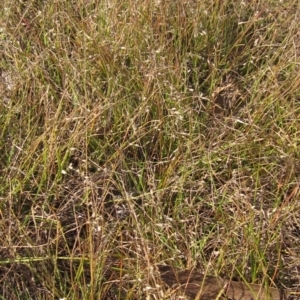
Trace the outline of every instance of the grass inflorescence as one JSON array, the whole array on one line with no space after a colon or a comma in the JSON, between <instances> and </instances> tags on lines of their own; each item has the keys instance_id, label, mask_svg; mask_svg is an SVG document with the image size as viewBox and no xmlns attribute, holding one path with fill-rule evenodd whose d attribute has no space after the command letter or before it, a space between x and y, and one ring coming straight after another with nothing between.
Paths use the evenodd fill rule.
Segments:
<instances>
[{"instance_id":1,"label":"grass inflorescence","mask_svg":"<svg viewBox=\"0 0 300 300\"><path fill-rule=\"evenodd\" d=\"M1 216L0 259L0 299L167 299L177 297L164 288L157 274L156 265L166 263L181 268L198 267L209 274L254 283L292 288L299 282L299 189L300 163L299 150L300 82L299 3L295 1L167 1L133 0L78 1L4 0L1 5L0 26L1 55L0 72L0 210Z\"/></svg>"}]
</instances>

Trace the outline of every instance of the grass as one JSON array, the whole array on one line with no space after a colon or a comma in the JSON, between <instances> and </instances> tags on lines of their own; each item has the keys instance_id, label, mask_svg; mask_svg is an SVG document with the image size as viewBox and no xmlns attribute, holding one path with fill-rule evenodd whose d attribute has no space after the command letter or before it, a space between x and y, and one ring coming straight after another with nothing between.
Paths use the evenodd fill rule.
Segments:
<instances>
[{"instance_id":1,"label":"grass","mask_svg":"<svg viewBox=\"0 0 300 300\"><path fill-rule=\"evenodd\" d=\"M1 59L0 140L0 206L1 220L0 255L0 299L170 299L176 297L161 284L155 265L164 263L183 268L198 267L209 274L254 283L292 288L299 284L299 146L300 116L299 87L299 5L297 1L237 1L109 1L18 1L4 0L2 5L0 20Z\"/></svg>"}]
</instances>

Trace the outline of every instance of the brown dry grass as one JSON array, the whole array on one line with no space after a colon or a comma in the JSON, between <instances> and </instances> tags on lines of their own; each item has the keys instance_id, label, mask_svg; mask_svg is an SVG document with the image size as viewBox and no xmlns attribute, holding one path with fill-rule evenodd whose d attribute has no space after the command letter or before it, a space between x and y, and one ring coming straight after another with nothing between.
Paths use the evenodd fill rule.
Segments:
<instances>
[{"instance_id":1,"label":"brown dry grass","mask_svg":"<svg viewBox=\"0 0 300 300\"><path fill-rule=\"evenodd\" d=\"M296 1L240 1L122 1L75 1L3 0L0 12L1 70L0 131L0 297L4 299L158 299L170 297L165 292L154 266L165 262L181 268L199 265L207 274L265 285L295 287L299 282L299 91L299 7Z\"/></svg>"}]
</instances>

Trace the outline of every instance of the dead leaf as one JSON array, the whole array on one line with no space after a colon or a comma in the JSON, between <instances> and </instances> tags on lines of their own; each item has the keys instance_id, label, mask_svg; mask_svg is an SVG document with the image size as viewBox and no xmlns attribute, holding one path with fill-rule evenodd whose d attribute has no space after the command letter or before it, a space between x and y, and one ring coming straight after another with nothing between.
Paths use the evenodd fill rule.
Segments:
<instances>
[{"instance_id":1,"label":"dead leaf","mask_svg":"<svg viewBox=\"0 0 300 300\"><path fill-rule=\"evenodd\" d=\"M266 288L261 285L255 284L250 284L223 279L218 277L208 276L194 270L177 271L177 270L170 266L158 266L162 280L170 287L176 284L179 285L182 291L193 299L210 300L220 299L220 293L224 297L234 300L286 300L290 294L299 294L294 291L283 290L275 288Z\"/></svg>"}]
</instances>

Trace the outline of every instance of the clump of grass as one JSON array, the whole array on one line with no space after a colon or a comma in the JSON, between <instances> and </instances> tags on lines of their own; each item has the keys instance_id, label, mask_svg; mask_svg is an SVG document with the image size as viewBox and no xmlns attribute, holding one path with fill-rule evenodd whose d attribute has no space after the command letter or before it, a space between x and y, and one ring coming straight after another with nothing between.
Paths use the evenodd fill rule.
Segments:
<instances>
[{"instance_id":1,"label":"clump of grass","mask_svg":"<svg viewBox=\"0 0 300 300\"><path fill-rule=\"evenodd\" d=\"M1 54L0 149L1 186L0 190L1 234L0 290L2 299L161 299L169 296L163 290L155 269L156 264L165 262L182 268L198 265L207 272L250 282L291 286L300 279L297 274L299 172L299 90L299 46L297 29L299 8L294 0L281 3L270 1L263 2L209 1L89 1L57 2L32 0L25 3L4 0L0 21L0 37L3 50Z\"/></svg>"}]
</instances>

